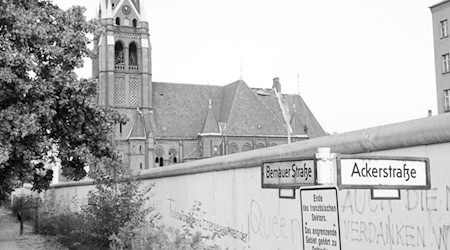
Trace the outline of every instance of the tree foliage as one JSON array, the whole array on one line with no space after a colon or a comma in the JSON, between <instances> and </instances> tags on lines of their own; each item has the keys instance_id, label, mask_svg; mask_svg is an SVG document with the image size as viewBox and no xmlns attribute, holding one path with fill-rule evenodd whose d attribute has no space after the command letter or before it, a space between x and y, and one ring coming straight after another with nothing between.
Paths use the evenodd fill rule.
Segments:
<instances>
[{"instance_id":1,"label":"tree foliage","mask_svg":"<svg viewBox=\"0 0 450 250\"><path fill-rule=\"evenodd\" d=\"M96 104L97 89L95 80L78 79L73 70L83 65L83 58L93 56L92 52L87 46L89 40L86 35L101 31L100 26L92 21L87 21L84 16L85 9L81 7L73 7L65 11L46 0L0 0L0 201L15 187L25 182L33 183L33 190L42 190L48 187L52 177L52 171L45 169L45 162L60 160L63 172L69 179L78 180L86 176L84 168L87 164L92 167L105 158L116 160L118 156L113 143L113 125L126 122L126 118L110 107L102 107Z\"/></svg>"}]
</instances>

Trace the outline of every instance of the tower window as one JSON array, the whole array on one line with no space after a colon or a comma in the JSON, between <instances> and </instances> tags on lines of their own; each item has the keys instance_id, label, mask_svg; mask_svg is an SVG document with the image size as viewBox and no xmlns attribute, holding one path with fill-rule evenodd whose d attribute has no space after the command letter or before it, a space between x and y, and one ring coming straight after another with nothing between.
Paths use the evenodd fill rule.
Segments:
<instances>
[{"instance_id":1,"label":"tower window","mask_svg":"<svg viewBox=\"0 0 450 250\"><path fill-rule=\"evenodd\" d=\"M132 23L134 28L138 27L137 26L137 20L135 19L133 19Z\"/></svg>"},{"instance_id":2,"label":"tower window","mask_svg":"<svg viewBox=\"0 0 450 250\"><path fill-rule=\"evenodd\" d=\"M142 170L143 169L142 164L141 162L140 164L140 170Z\"/></svg>"},{"instance_id":3,"label":"tower window","mask_svg":"<svg viewBox=\"0 0 450 250\"><path fill-rule=\"evenodd\" d=\"M119 131L121 135L122 132L122 123L120 123L119 126Z\"/></svg>"},{"instance_id":4,"label":"tower window","mask_svg":"<svg viewBox=\"0 0 450 250\"><path fill-rule=\"evenodd\" d=\"M119 41L115 43L115 68L118 69L124 69L125 64L124 61L124 49L123 44Z\"/></svg>"},{"instance_id":5,"label":"tower window","mask_svg":"<svg viewBox=\"0 0 450 250\"><path fill-rule=\"evenodd\" d=\"M120 19L118 16L115 20L115 24L118 25L120 25Z\"/></svg>"},{"instance_id":6,"label":"tower window","mask_svg":"<svg viewBox=\"0 0 450 250\"><path fill-rule=\"evenodd\" d=\"M450 71L450 56L448 53L442 56L442 72L445 73L449 73Z\"/></svg>"},{"instance_id":7,"label":"tower window","mask_svg":"<svg viewBox=\"0 0 450 250\"><path fill-rule=\"evenodd\" d=\"M137 52L137 47L135 42L131 42L129 46L129 69L132 70L137 70L138 63Z\"/></svg>"},{"instance_id":8,"label":"tower window","mask_svg":"<svg viewBox=\"0 0 450 250\"><path fill-rule=\"evenodd\" d=\"M440 21L440 32L441 38L449 37L448 36L448 24L447 19Z\"/></svg>"}]
</instances>

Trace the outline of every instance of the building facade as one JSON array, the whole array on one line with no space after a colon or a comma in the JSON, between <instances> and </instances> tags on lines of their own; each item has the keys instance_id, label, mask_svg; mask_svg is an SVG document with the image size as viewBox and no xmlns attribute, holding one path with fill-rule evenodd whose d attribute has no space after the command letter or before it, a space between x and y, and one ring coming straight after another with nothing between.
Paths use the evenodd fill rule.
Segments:
<instances>
[{"instance_id":1,"label":"building facade","mask_svg":"<svg viewBox=\"0 0 450 250\"><path fill-rule=\"evenodd\" d=\"M450 47L449 26L448 26L450 19L450 0L445 0L430 7L432 15L433 35L435 63L436 87L437 95L438 115L446 112L450 112Z\"/></svg>"},{"instance_id":2,"label":"building facade","mask_svg":"<svg viewBox=\"0 0 450 250\"><path fill-rule=\"evenodd\" d=\"M300 95L286 95L281 93L281 84L278 78L273 78L273 87L269 89L252 89L241 79L224 86L169 83L152 81L151 49L148 24L143 18L143 2L138 0L100 0L98 16L104 28L104 32L95 42L95 50L99 55L93 62L93 76L98 78L99 104L112 106L129 117L129 122L125 125L119 125L116 129L116 138L120 148L132 169L141 170L195 160L268 147L325 135L324 131Z\"/></svg>"}]
</instances>

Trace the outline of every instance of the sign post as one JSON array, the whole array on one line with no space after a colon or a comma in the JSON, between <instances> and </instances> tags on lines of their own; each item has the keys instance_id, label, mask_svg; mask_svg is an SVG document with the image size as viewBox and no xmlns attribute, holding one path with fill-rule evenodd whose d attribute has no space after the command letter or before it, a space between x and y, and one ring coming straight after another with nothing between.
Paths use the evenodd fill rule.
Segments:
<instances>
[{"instance_id":1,"label":"sign post","mask_svg":"<svg viewBox=\"0 0 450 250\"><path fill-rule=\"evenodd\" d=\"M316 186L312 187L300 187L300 196L303 239L303 249L322 250L341 250L338 200L336 187Z\"/></svg>"}]
</instances>

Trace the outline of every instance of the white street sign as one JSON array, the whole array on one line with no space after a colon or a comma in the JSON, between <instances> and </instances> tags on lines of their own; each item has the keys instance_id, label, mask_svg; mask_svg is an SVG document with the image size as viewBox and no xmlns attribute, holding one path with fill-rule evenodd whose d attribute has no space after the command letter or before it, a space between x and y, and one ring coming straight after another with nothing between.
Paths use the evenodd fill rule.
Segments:
<instances>
[{"instance_id":1,"label":"white street sign","mask_svg":"<svg viewBox=\"0 0 450 250\"><path fill-rule=\"evenodd\" d=\"M273 162L267 162L263 163L261 170L262 184L262 188L284 188L288 187L297 188L301 186L308 185L315 185L316 175L315 163L314 159L299 159L301 160L296 160Z\"/></svg>"},{"instance_id":2,"label":"white street sign","mask_svg":"<svg viewBox=\"0 0 450 250\"><path fill-rule=\"evenodd\" d=\"M349 158L349 156L341 156L338 160L338 185L340 188L393 189L399 188L403 189L407 188L426 189L430 188L429 162L428 158L396 157L389 157L373 156L357 158Z\"/></svg>"}]
</instances>

